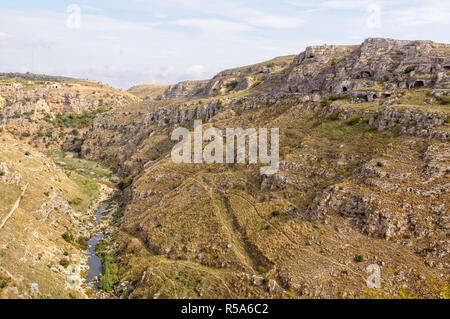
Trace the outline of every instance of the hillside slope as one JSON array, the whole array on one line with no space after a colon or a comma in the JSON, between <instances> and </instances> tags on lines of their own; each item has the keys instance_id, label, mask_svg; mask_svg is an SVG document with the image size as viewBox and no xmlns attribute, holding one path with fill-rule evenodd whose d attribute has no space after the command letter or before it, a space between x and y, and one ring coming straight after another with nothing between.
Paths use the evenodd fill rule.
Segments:
<instances>
[{"instance_id":1,"label":"hillside slope","mask_svg":"<svg viewBox=\"0 0 450 319\"><path fill-rule=\"evenodd\" d=\"M126 91L140 98L145 99L155 99L162 94L163 94L166 89L167 89L168 85L162 84L141 84L133 86Z\"/></svg>"},{"instance_id":2,"label":"hillside slope","mask_svg":"<svg viewBox=\"0 0 450 319\"><path fill-rule=\"evenodd\" d=\"M86 298L81 279L86 269L86 258L77 240L90 235L85 230L91 210L96 208L98 196L101 192L98 185L89 178L78 173L59 168L50 158L11 135L4 132L0 134L0 192L2 196L0 207L0 298L67 298L71 297ZM63 238L62 234L70 234L75 242L69 242Z\"/></svg>"},{"instance_id":3,"label":"hillside slope","mask_svg":"<svg viewBox=\"0 0 450 319\"><path fill-rule=\"evenodd\" d=\"M96 81L74 79L70 78L31 74L3 73L0 76L0 126L6 131L24 138L40 148L60 148L77 151L85 132L92 124L92 119L98 114L128 104L141 101L141 99L131 94Z\"/></svg>"},{"instance_id":4,"label":"hillside slope","mask_svg":"<svg viewBox=\"0 0 450 319\"><path fill-rule=\"evenodd\" d=\"M276 74L269 74L256 85L230 91L224 96L211 93L209 81L195 83L195 89L180 90L169 87L161 98L174 101L150 102L108 111L97 116L81 147L82 155L102 160L134 183L124 191L123 197L127 204L121 220L121 230L115 239L116 252L123 274L117 291L135 297L240 297L336 297L351 298L379 296L437 298L448 297L449 263L449 210L448 175L450 170L449 115L450 45L423 41L401 41L389 39L369 39L359 46L330 46L310 47L295 57ZM228 127L275 127L280 129L280 171L272 176L259 175L259 165L239 164L174 164L169 156L174 142L169 139L173 127L182 126L192 129L194 118L223 130ZM370 290L366 286L367 267L373 263L381 268L382 288Z\"/></svg>"}]
</instances>

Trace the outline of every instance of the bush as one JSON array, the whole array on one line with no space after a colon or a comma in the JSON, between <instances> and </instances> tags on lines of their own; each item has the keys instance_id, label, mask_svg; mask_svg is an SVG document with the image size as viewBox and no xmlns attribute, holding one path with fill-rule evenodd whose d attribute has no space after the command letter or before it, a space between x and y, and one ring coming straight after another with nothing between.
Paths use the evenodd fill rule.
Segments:
<instances>
[{"instance_id":1,"label":"bush","mask_svg":"<svg viewBox=\"0 0 450 319\"><path fill-rule=\"evenodd\" d=\"M77 241L77 242L81 249L85 250L89 249L89 243L88 245L89 238L81 237L79 237Z\"/></svg>"},{"instance_id":2,"label":"bush","mask_svg":"<svg viewBox=\"0 0 450 319\"><path fill-rule=\"evenodd\" d=\"M66 231L62 236L62 237L65 241L69 243L73 241L73 237L71 233L70 235L70 233Z\"/></svg>"},{"instance_id":3,"label":"bush","mask_svg":"<svg viewBox=\"0 0 450 319\"><path fill-rule=\"evenodd\" d=\"M347 125L348 125L352 126L358 124L360 122L360 118L359 116L356 116L352 117L348 122L347 120Z\"/></svg>"},{"instance_id":4,"label":"bush","mask_svg":"<svg viewBox=\"0 0 450 319\"><path fill-rule=\"evenodd\" d=\"M99 287L106 291L113 291L114 287L119 281L119 267L114 257L108 252L107 247L108 245L106 241L102 240L97 244L96 250L96 254L101 258L102 262L103 270L102 268L102 273L99 277Z\"/></svg>"},{"instance_id":5,"label":"bush","mask_svg":"<svg viewBox=\"0 0 450 319\"><path fill-rule=\"evenodd\" d=\"M361 255L357 255L355 258L356 262L363 262L364 260L364 256L360 254Z\"/></svg>"},{"instance_id":6,"label":"bush","mask_svg":"<svg viewBox=\"0 0 450 319\"><path fill-rule=\"evenodd\" d=\"M404 71L405 74L408 74L415 70L415 67L413 66L408 66Z\"/></svg>"},{"instance_id":7,"label":"bush","mask_svg":"<svg viewBox=\"0 0 450 319\"><path fill-rule=\"evenodd\" d=\"M333 101L337 100L338 98L339 100L339 96L335 94L331 94L328 98L328 100Z\"/></svg>"},{"instance_id":8,"label":"bush","mask_svg":"<svg viewBox=\"0 0 450 319\"><path fill-rule=\"evenodd\" d=\"M330 118L332 119L330 120L338 120L340 112L338 111L337 111L333 113Z\"/></svg>"},{"instance_id":9,"label":"bush","mask_svg":"<svg viewBox=\"0 0 450 319\"><path fill-rule=\"evenodd\" d=\"M377 164L377 167L382 167L383 165L383 163L381 162L377 162L376 166Z\"/></svg>"},{"instance_id":10,"label":"bush","mask_svg":"<svg viewBox=\"0 0 450 319\"><path fill-rule=\"evenodd\" d=\"M261 84L261 81L254 81L251 87L253 88Z\"/></svg>"},{"instance_id":11,"label":"bush","mask_svg":"<svg viewBox=\"0 0 450 319\"><path fill-rule=\"evenodd\" d=\"M273 211L272 214L273 217L279 216L281 213L280 211L276 210L277 211Z\"/></svg>"},{"instance_id":12,"label":"bush","mask_svg":"<svg viewBox=\"0 0 450 319\"><path fill-rule=\"evenodd\" d=\"M29 150L28 152L27 150L25 153L26 156L29 156L30 154Z\"/></svg>"},{"instance_id":13,"label":"bush","mask_svg":"<svg viewBox=\"0 0 450 319\"><path fill-rule=\"evenodd\" d=\"M335 59L333 59L331 63L331 66L334 66L338 64L338 61Z\"/></svg>"},{"instance_id":14,"label":"bush","mask_svg":"<svg viewBox=\"0 0 450 319\"><path fill-rule=\"evenodd\" d=\"M235 89L238 84L238 81L234 80L230 82L225 85L227 89L227 93Z\"/></svg>"},{"instance_id":15,"label":"bush","mask_svg":"<svg viewBox=\"0 0 450 319\"><path fill-rule=\"evenodd\" d=\"M133 178L130 176L127 177L121 180L119 184L118 183L118 187L122 190L123 190L129 187L129 185L130 187L133 181Z\"/></svg>"},{"instance_id":16,"label":"bush","mask_svg":"<svg viewBox=\"0 0 450 319\"><path fill-rule=\"evenodd\" d=\"M270 68L274 67L277 65L273 62L269 63L266 65L266 66Z\"/></svg>"},{"instance_id":17,"label":"bush","mask_svg":"<svg viewBox=\"0 0 450 319\"><path fill-rule=\"evenodd\" d=\"M3 176L5 176L5 172L4 171L0 171L0 177Z\"/></svg>"},{"instance_id":18,"label":"bush","mask_svg":"<svg viewBox=\"0 0 450 319\"><path fill-rule=\"evenodd\" d=\"M440 99L440 104L443 105L450 105L450 96L445 96L441 98Z\"/></svg>"},{"instance_id":19,"label":"bush","mask_svg":"<svg viewBox=\"0 0 450 319\"><path fill-rule=\"evenodd\" d=\"M65 268L70 264L69 260L66 258L62 258L59 263L61 263L59 264Z\"/></svg>"}]
</instances>

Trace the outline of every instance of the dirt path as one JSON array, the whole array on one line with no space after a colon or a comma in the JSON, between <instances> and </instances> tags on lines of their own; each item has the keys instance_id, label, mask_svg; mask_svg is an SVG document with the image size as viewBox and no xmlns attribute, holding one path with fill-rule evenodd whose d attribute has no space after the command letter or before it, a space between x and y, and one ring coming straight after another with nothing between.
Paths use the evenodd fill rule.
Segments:
<instances>
[{"instance_id":1,"label":"dirt path","mask_svg":"<svg viewBox=\"0 0 450 319\"><path fill-rule=\"evenodd\" d=\"M29 184L28 183L23 187L21 195L19 195L19 196L8 214L4 217L0 224L0 230L2 229L4 225L12 215L14 212L19 206L21 200L24 195L27 188Z\"/></svg>"}]
</instances>

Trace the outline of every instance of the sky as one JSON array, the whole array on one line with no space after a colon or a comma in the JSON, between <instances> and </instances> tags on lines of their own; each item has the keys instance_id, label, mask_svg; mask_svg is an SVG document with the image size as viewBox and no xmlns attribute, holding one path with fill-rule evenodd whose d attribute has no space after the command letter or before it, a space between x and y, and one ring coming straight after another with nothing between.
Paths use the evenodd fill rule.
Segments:
<instances>
[{"instance_id":1,"label":"sky","mask_svg":"<svg viewBox=\"0 0 450 319\"><path fill-rule=\"evenodd\" d=\"M437 42L450 43L450 0L380 0L376 1L338 0L309 1L303 0L219 0L100 0L96 1L34 0L0 0L0 72L30 72L42 74L70 76L101 81L124 90L138 83L159 83L170 84L185 80L207 79L224 69L258 63L278 56L298 54L310 45L333 44L359 44L369 37L383 37L414 40L432 40Z\"/></svg>"}]
</instances>

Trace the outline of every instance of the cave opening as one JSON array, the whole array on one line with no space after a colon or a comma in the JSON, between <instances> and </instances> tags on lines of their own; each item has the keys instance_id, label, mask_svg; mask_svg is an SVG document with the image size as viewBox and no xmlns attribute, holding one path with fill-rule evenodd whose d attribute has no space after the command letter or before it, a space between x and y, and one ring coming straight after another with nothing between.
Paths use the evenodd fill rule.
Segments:
<instances>
[{"instance_id":1,"label":"cave opening","mask_svg":"<svg viewBox=\"0 0 450 319\"><path fill-rule=\"evenodd\" d=\"M424 82L422 81L416 81L414 84L414 88L419 88L424 86Z\"/></svg>"},{"instance_id":2,"label":"cave opening","mask_svg":"<svg viewBox=\"0 0 450 319\"><path fill-rule=\"evenodd\" d=\"M364 78L370 78L372 75L373 74L369 71L365 71L361 72L361 77Z\"/></svg>"}]
</instances>

